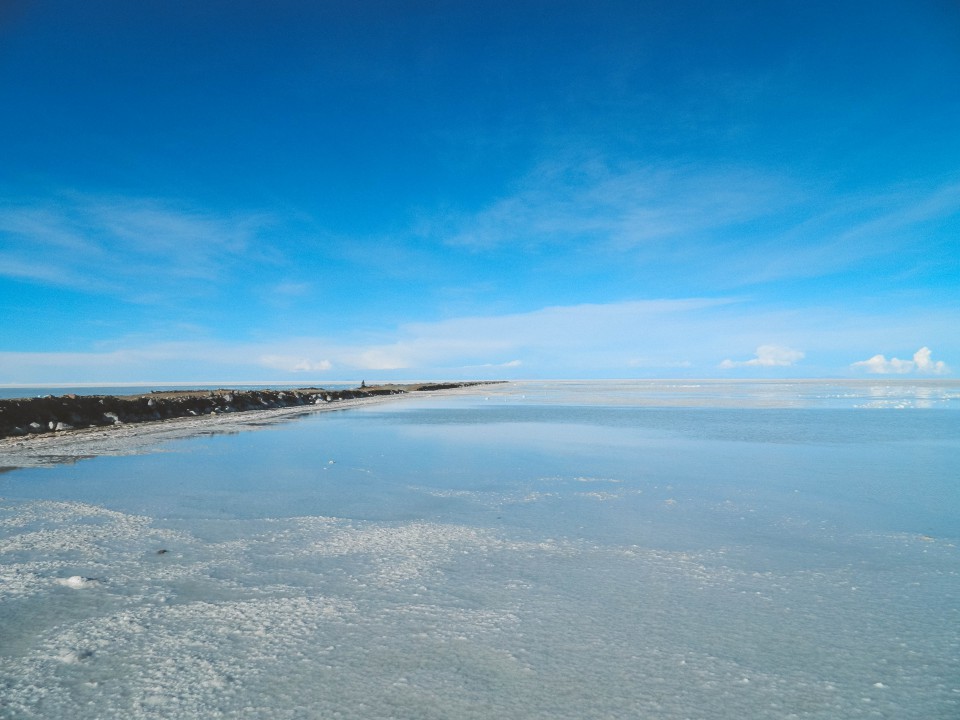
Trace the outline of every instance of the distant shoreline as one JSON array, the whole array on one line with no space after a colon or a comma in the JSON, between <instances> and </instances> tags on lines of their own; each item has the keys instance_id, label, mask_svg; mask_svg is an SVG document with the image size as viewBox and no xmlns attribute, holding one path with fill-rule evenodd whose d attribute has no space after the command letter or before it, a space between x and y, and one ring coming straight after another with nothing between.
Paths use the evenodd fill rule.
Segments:
<instances>
[{"instance_id":1,"label":"distant shoreline","mask_svg":"<svg viewBox=\"0 0 960 720\"><path fill-rule=\"evenodd\" d=\"M0 471L75 462L82 459L104 455L141 454L164 442L198 435L237 432L273 424L316 412L333 411L431 393L469 392L474 387L500 383L504 381L475 381L471 382L405 384L366 386L350 389L301 388L296 390L270 390L244 391L224 389L213 391L199 390L155 391L148 394L128 396L88 396L72 395L0 400Z\"/></svg>"}]
</instances>

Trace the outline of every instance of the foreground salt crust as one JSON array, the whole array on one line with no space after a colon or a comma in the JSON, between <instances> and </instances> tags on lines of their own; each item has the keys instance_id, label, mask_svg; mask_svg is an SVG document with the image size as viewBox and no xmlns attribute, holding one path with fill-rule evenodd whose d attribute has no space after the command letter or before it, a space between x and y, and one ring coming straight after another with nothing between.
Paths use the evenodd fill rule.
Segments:
<instances>
[{"instance_id":1,"label":"foreground salt crust","mask_svg":"<svg viewBox=\"0 0 960 720\"><path fill-rule=\"evenodd\" d=\"M946 572L957 550L908 536L875 536L864 541L916 560L916 586L901 587L896 613L877 574L856 566L821 570L736 569L721 550L680 553L572 540L512 537L504 532L449 523L361 522L329 517L165 523L84 503L0 501L0 603L4 641L0 654L4 718L150 718L445 717L570 718L643 716L677 718L693 716L779 718L808 707L819 717L936 717L959 666L936 668L911 658L915 648L928 657L948 658L957 634L933 640L924 635L929 609L920 602L930 585L957 586ZM907 698L934 698L927 709L905 704Z\"/></svg>"}]
</instances>

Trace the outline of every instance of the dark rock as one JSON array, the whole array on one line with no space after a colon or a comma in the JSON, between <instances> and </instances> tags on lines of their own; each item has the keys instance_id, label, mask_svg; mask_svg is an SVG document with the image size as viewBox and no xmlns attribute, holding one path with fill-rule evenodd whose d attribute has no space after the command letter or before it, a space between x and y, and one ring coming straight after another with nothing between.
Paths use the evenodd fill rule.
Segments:
<instances>
[{"instance_id":1,"label":"dark rock","mask_svg":"<svg viewBox=\"0 0 960 720\"><path fill-rule=\"evenodd\" d=\"M273 390L240 391L234 390L202 391L154 392L147 396L84 396L72 395L0 400L0 437L69 430L73 427L96 427L191 416L297 406L407 392L392 386L345 390L325 390L321 388L305 388L279 391ZM472 385L477 383L436 383L409 387L420 390L434 390Z\"/></svg>"}]
</instances>

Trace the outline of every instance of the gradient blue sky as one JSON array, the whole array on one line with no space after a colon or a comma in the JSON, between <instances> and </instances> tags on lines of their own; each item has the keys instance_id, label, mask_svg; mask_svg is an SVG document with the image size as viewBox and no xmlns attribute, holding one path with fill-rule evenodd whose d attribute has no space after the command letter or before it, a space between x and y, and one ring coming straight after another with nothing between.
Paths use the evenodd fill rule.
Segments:
<instances>
[{"instance_id":1,"label":"gradient blue sky","mask_svg":"<svg viewBox=\"0 0 960 720\"><path fill-rule=\"evenodd\" d=\"M928 376L950 374L960 363L960 6L955 0L746 2L617 1L277 2L145 0L5 1L0 11L0 383L486 378Z\"/></svg>"}]
</instances>

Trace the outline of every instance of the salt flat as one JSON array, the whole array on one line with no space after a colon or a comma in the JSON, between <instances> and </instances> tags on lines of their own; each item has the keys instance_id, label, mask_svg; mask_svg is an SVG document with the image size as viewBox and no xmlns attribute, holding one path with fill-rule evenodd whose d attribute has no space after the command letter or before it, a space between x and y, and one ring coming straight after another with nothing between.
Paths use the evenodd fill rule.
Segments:
<instances>
[{"instance_id":1,"label":"salt flat","mask_svg":"<svg viewBox=\"0 0 960 720\"><path fill-rule=\"evenodd\" d=\"M111 718L561 718L869 718L954 720L960 707L960 578L956 518L960 508L960 424L955 387L760 386L742 409L727 406L749 386L674 387L609 382L580 384L519 383L472 392L417 396L259 425L260 432L208 433L83 462L16 469L0 475L0 719Z\"/></svg>"}]
</instances>

